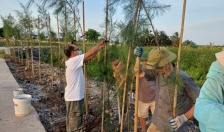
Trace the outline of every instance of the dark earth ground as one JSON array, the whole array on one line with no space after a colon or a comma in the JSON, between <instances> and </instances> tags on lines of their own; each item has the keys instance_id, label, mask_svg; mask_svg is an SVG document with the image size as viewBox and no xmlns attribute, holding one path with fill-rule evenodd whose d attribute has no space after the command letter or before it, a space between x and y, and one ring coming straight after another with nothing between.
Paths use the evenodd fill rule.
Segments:
<instances>
[{"instance_id":1,"label":"dark earth ground","mask_svg":"<svg viewBox=\"0 0 224 132\"><path fill-rule=\"evenodd\" d=\"M51 85L51 69L50 65L42 63L41 66L41 81L39 81L38 76L38 68L36 63L35 66L35 74L36 75L32 76L31 70L27 70L27 67L15 62L11 61L13 59L5 58L8 65L13 75L19 84L22 89L23 87L23 92L32 95L32 104L35 109L39 115L40 120L45 128L47 132L66 132L65 117L66 110L65 106L64 97L63 99L65 85L64 80L65 79L64 75L64 71L54 68L54 79L53 88ZM88 105L89 103L89 114L84 116L84 124L86 132L101 132L101 114L102 98L101 91L103 86L103 82L94 81L94 79L88 79L89 100ZM105 108L107 112L106 111L105 118L105 127L104 132L112 132L119 131L120 126L118 122L118 112L117 107L116 98L113 91L109 91L110 108ZM189 132L199 132L198 123L194 120L192 120L189 125ZM130 104L129 116L130 118L130 131L133 131L133 125L134 105ZM125 121L124 126L124 131L128 131L125 126L128 126L127 121ZM138 131L142 130L138 124ZM59 78L62 78L61 84ZM150 124L150 117L148 121Z\"/></svg>"}]
</instances>

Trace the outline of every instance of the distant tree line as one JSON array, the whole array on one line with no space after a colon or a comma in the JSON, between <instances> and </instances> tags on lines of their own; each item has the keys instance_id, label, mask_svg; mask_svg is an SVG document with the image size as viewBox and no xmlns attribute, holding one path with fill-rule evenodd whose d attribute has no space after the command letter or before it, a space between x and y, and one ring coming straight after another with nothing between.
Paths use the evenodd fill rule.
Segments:
<instances>
[{"instance_id":1,"label":"distant tree line","mask_svg":"<svg viewBox=\"0 0 224 132\"><path fill-rule=\"evenodd\" d=\"M21 39L21 36L19 32L21 32L18 25L16 25L15 20L11 14L8 15L10 16L4 17L6 18L2 17L3 23L4 21L4 25L1 29L0 27L0 37L6 38L4 37L8 36L10 38L16 34L18 34L18 39ZM159 31L157 35L158 35L158 40L160 45L167 46L172 46L177 47L179 43L179 33L177 32L173 33L173 35L172 36L168 36L164 31ZM146 28L142 32L138 32L137 36L133 36L138 38L138 42L145 46L156 46L155 37L151 30L150 30ZM92 42L96 42L101 35L99 32L94 29L88 29L85 33L85 37L87 41ZM40 40L49 40L47 32L42 31L39 35ZM196 46L196 43L191 40L185 40L183 43L183 45ZM57 41L58 38L56 33L53 31L51 31L51 36L53 41ZM122 43L124 42L118 40L124 40L125 38L121 36L120 39L118 38L114 40L113 40L115 44ZM70 32L66 34L71 37L68 38L68 40L73 40L73 34L74 33ZM37 33L36 35L33 31L32 33L32 37L34 40L37 39ZM65 38L61 37L60 39L62 40ZM81 39L83 36L80 37L80 38Z\"/></svg>"},{"instance_id":2,"label":"distant tree line","mask_svg":"<svg viewBox=\"0 0 224 132\"><path fill-rule=\"evenodd\" d=\"M20 3L22 10L15 10L16 14L16 18L10 14L4 17L0 16L3 22L3 26L0 30L0 36L7 39L14 37L18 39L29 37L35 40L38 38L37 29L37 25L38 17L40 18L40 29L39 40L49 40L49 33L53 42L58 40L63 41L81 40L85 35L85 39L89 42L96 42L100 36L104 37L105 32L101 33L93 29L88 29L87 31L83 32L81 27L79 13L78 5L80 4L81 0L74 2L70 3L69 1L48 1L42 2L38 0L30 0L26 6ZM134 3L130 2L125 2L118 0L112 0L110 4L109 13L109 19L108 21L109 25L109 29L108 37L116 44L121 43L129 44L131 39L132 41L134 37L135 43L137 43L146 46L153 46L157 45L156 40L155 33L157 36L157 40L159 45L168 46L172 46L177 47L179 43L179 32L173 32L172 36L168 36L165 31L154 31L152 27L153 23L149 24L149 20L157 16L161 15L169 9L171 5L160 4L154 1L153 3L145 2L146 12L148 11L151 18L147 19L144 15L139 15L137 22L137 32L133 33L132 20L130 16L133 12L132 8ZM118 22L113 20L113 15L115 14L118 3L122 5L127 5L124 7L125 17L127 20ZM58 29L57 33L50 27L48 21L49 17L48 8L52 8L57 19ZM39 16L34 17L32 15L30 8L33 3L38 7ZM185 40L182 44L193 46L197 45L191 40ZM101 27L104 28L106 24L101 24ZM141 7L140 9L142 10L145 8Z\"/></svg>"}]
</instances>

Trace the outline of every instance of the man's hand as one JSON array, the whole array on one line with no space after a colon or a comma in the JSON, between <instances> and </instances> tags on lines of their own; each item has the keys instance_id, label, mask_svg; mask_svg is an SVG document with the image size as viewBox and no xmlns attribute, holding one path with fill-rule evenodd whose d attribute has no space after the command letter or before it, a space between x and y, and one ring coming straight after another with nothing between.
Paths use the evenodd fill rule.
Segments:
<instances>
[{"instance_id":1,"label":"man's hand","mask_svg":"<svg viewBox=\"0 0 224 132\"><path fill-rule=\"evenodd\" d=\"M184 124L182 123L184 123L188 120L186 116L183 114L181 115L180 115L172 119L171 117L168 121L168 122L172 129L175 130L176 130Z\"/></svg>"},{"instance_id":2,"label":"man's hand","mask_svg":"<svg viewBox=\"0 0 224 132\"><path fill-rule=\"evenodd\" d=\"M142 47L138 47L138 45L134 50L134 55L139 56L137 57L141 57L143 52L143 51Z\"/></svg>"},{"instance_id":3,"label":"man's hand","mask_svg":"<svg viewBox=\"0 0 224 132\"><path fill-rule=\"evenodd\" d=\"M102 38L100 39L98 44L100 45L100 48L104 46L105 44L105 39Z\"/></svg>"}]
</instances>

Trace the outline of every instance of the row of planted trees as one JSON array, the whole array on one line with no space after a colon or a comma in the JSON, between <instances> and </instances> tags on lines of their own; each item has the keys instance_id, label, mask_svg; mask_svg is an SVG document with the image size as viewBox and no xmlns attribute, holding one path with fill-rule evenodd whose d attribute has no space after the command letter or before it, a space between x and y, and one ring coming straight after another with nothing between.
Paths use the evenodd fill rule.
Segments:
<instances>
[{"instance_id":1,"label":"row of planted trees","mask_svg":"<svg viewBox=\"0 0 224 132\"><path fill-rule=\"evenodd\" d=\"M62 63L64 66L65 57L62 53L61 47L62 49L67 45L69 40L67 38L69 14L73 14L73 39L76 40L77 29L80 28L82 35L82 48L84 52L86 51L85 38L85 25L84 0L82 2L82 16L83 24L80 23L78 15L79 13L78 6L81 2L81 0L55 0L51 1L43 0L30 0L26 7L20 3L23 11L14 11L17 13L19 25L17 24L19 30L12 31L9 27L13 27L13 23L9 23L9 19L2 18L3 20L5 37L7 41L7 46L12 47L12 54L16 60L16 51L19 54L17 58L20 63L26 65L27 69L32 71L32 76L35 76L35 71L33 49L33 43L32 34L36 27L38 34L38 47L39 51L38 70L39 79L41 80L41 54L40 52L43 47L40 40L40 31L45 29L47 31L49 38L47 43L50 50L50 61L52 78L51 79L51 85L53 88L54 77L53 79L54 69L54 59L53 57L55 53L57 54L57 60L60 66ZM105 12L105 21L102 25L105 29L103 37L108 41L114 35L115 25L120 28L119 34L122 38L129 46L127 57L125 57L127 64L126 62L125 78L123 92L122 108L119 114L121 114L120 131L124 131L124 121L129 122L129 115L125 115L125 108L128 112L129 106L124 107L126 103L130 105L130 100L127 94L127 92L131 86L127 86L133 84L133 78L132 83L128 83L128 76L130 76L130 67L134 65L131 61L133 59L132 52L134 47L143 45L143 42L140 41L141 31L146 28L150 28L155 36L155 42L159 47L159 42L157 38L158 33L154 27L152 21L153 18L166 11L171 6L160 4L155 0L135 0L131 1L113 0L105 0L106 5ZM104 72L104 83L102 91L102 107L101 111L102 115L101 127L101 131L105 131L105 109L110 108L109 92L110 90L108 86L108 75L106 74L109 68L108 65L109 57L111 60L111 56L108 56L108 47L105 46L103 55L104 59ZM46 7L50 7L54 9L54 14L56 15L57 23L57 34L58 36L57 47L52 46L52 36L51 17L47 11ZM116 8L114 8L121 4L124 8L126 20L122 23L113 22L113 15L115 14ZM135 110L134 131L137 131L138 90L139 76L137 73L136 78L136 93ZM36 2L37 3L41 3L41 5L36 4L38 8L39 15L36 19L31 16L30 8L31 4ZM88 98L87 87L86 88L85 98L86 114L88 116ZM86 86L87 86L87 76L86 66L84 63L84 70ZM62 25L59 21L59 17L63 17L64 23ZM136 63L139 68L139 57L136 58ZM60 36L64 37L64 42L59 41ZM128 130L132 132L131 126L128 122ZM24 51L26 56L25 63L23 56ZM12 40L10 34L14 36ZM57 53L53 50L57 48ZM61 81L61 75L60 77L60 83ZM115 59L120 59L119 57Z\"/></svg>"}]
</instances>

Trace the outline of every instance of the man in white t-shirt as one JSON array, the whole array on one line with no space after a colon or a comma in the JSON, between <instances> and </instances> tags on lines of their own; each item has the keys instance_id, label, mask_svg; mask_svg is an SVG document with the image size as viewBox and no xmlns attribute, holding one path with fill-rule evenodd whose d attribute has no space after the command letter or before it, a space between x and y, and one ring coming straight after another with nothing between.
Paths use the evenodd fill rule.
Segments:
<instances>
[{"instance_id":1,"label":"man in white t-shirt","mask_svg":"<svg viewBox=\"0 0 224 132\"><path fill-rule=\"evenodd\" d=\"M82 53L78 46L71 44L67 46L64 50L65 55L69 58L65 63L66 65L66 81L67 85L65 88L65 95L64 95L66 107L66 131L69 132L74 132L74 131L78 132L83 131L82 129L83 117L82 119L83 114L84 96L85 82L83 72L83 63L93 58L99 50L103 47L105 43L105 39L101 39L98 44L85 53L83 55Z\"/></svg>"}]
</instances>

